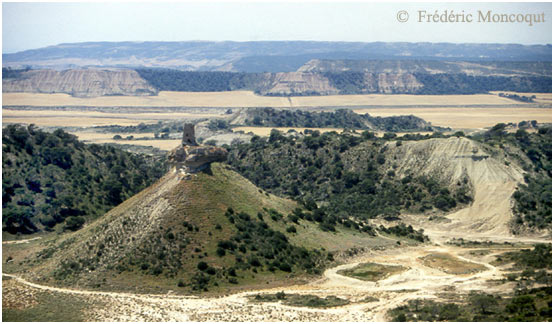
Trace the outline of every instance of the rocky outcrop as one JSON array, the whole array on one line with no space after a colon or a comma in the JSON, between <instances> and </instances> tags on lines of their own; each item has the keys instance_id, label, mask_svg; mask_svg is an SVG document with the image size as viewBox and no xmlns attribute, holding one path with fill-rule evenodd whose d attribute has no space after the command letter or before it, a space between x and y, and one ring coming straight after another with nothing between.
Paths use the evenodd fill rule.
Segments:
<instances>
[{"instance_id":1,"label":"rocky outcrop","mask_svg":"<svg viewBox=\"0 0 554 324\"><path fill-rule=\"evenodd\" d=\"M213 162L222 162L226 160L228 153L226 149L214 146L190 146L182 145L171 151L168 156L169 163L178 171L186 173L195 173L205 169Z\"/></svg>"},{"instance_id":2,"label":"rocky outcrop","mask_svg":"<svg viewBox=\"0 0 554 324\"><path fill-rule=\"evenodd\" d=\"M195 124L185 123L183 129L183 137L181 145L168 153L168 161L175 169L175 171L181 171L185 173L196 173L208 167L212 163L225 161L228 153L226 149L214 146L199 146L196 144L195 133Z\"/></svg>"},{"instance_id":3,"label":"rocky outcrop","mask_svg":"<svg viewBox=\"0 0 554 324\"><path fill-rule=\"evenodd\" d=\"M3 92L58 93L64 93L69 94L75 97L89 97L121 95L132 96L138 96L153 95L157 94L157 90L146 81L140 77L136 71L132 70L114 70L85 69L81 70L67 70L63 71L47 70L31 70L22 72L20 76L14 79L2 79Z\"/></svg>"}]
</instances>

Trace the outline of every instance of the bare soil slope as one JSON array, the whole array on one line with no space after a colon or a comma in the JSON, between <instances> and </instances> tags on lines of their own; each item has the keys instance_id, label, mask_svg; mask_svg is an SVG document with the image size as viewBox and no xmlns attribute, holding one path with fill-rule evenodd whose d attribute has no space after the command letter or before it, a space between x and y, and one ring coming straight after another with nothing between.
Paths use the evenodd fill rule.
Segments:
<instances>
[{"instance_id":1,"label":"bare soil slope","mask_svg":"<svg viewBox=\"0 0 554 324\"><path fill-rule=\"evenodd\" d=\"M498 158L485 151L481 144L466 138L458 138L453 137L446 139L433 139L424 141L406 142L397 147L392 142L389 146L389 154L396 157L397 173L401 175L414 174L421 174L432 175L445 182L453 184L459 181L469 181L473 187L474 201L470 207L460 210L446 216L450 222L438 224L428 223L423 223L421 218L414 217L426 231L427 234L433 234L434 230L440 230L440 234L451 231L450 237L457 235L465 238L473 236L510 236L509 224L513 216L511 209L511 197L518 183L523 182L523 170L514 163L510 163L506 157Z\"/></svg>"}]
</instances>

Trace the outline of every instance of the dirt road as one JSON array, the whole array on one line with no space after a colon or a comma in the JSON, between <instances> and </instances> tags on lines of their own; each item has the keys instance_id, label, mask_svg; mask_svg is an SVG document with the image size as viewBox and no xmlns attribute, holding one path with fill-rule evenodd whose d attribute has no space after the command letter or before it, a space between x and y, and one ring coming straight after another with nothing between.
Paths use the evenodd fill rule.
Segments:
<instances>
[{"instance_id":1,"label":"dirt road","mask_svg":"<svg viewBox=\"0 0 554 324\"><path fill-rule=\"evenodd\" d=\"M482 260L470 259L460 255L469 251L461 247L426 245L428 246L410 247L374 252L358 257L350 263L326 270L322 279L306 285L255 291L250 291L219 298L197 298L192 296L154 295L90 291L50 287L32 283L13 275L4 275L32 288L79 295L103 305L102 309L91 309L87 316L94 321L385 321L387 311L411 299L422 298L437 298L437 294L458 291L482 290L496 292L512 289L510 286L493 286L487 281L502 278L502 270L490 264L495 254L488 255ZM345 306L327 309L319 309L287 306L279 303L253 303L248 300L247 296L283 291L287 294L312 294L322 297L332 295L349 300L351 304ZM464 261L480 264L486 267L485 271L467 275L453 275L425 266L419 258L436 252L447 253ZM353 267L364 262L372 262L404 266L407 270L377 282L363 281L337 274L339 270Z\"/></svg>"},{"instance_id":2,"label":"dirt road","mask_svg":"<svg viewBox=\"0 0 554 324\"><path fill-rule=\"evenodd\" d=\"M35 240L41 239L41 237L35 237L33 238L20 240L4 241L3 240L2 244L21 244L28 243Z\"/></svg>"}]
</instances>

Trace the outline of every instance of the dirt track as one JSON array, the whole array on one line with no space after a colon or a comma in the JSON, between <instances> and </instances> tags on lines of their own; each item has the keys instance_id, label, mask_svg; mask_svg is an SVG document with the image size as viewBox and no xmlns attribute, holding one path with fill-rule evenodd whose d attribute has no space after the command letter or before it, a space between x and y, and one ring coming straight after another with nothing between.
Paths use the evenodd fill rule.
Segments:
<instances>
[{"instance_id":1,"label":"dirt track","mask_svg":"<svg viewBox=\"0 0 554 324\"><path fill-rule=\"evenodd\" d=\"M469 250L453 246L428 246L400 248L372 253L359 257L351 263L330 269L325 272L323 278L310 284L284 288L245 292L219 298L202 298L166 295L143 295L124 293L100 292L49 287L28 282L18 277L7 275L24 284L34 288L79 295L107 305L101 309L91 309L88 315L93 321L386 321L386 311L411 299L420 298L436 298L437 294L452 291L484 290L497 292L511 289L511 286L492 286L487 281L501 278L503 271L489 264L487 260L494 260L494 253L487 256L485 261L479 261L459 256ZM326 309L315 309L288 306L277 303L249 303L247 296L262 293L274 293L282 290L287 294L314 294L320 296L333 295L350 300L352 304L341 307ZM449 275L439 270L426 267L417 258L434 252L448 253L463 260L484 265L488 270L469 275ZM339 275L336 271L355 266L359 263L368 261L389 264L401 265L407 268L405 272L391 276L378 282L367 282ZM378 301L363 302L366 297L376 297Z\"/></svg>"}]
</instances>

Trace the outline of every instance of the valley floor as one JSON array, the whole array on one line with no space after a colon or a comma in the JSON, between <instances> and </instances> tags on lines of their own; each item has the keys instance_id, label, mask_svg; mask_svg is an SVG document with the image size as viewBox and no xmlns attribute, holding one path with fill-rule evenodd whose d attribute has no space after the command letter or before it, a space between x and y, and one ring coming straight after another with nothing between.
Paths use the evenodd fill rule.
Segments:
<instances>
[{"instance_id":1,"label":"valley floor","mask_svg":"<svg viewBox=\"0 0 554 324\"><path fill-rule=\"evenodd\" d=\"M57 294L59 298L78 298L85 306L82 316L84 321L387 321L387 311L413 299L428 299L441 300L475 290L499 294L512 292L514 283L501 280L506 269L492 264L497 255L507 251L521 249L524 245L494 245L487 248L469 248L440 244L430 244L416 247L402 247L372 252L359 256L345 264L327 270L321 279L308 284L263 290L249 291L218 298L202 298L191 296L177 296L169 292L165 295L152 295L74 290L37 285L13 275L4 274L3 293L3 305L8 304L15 299L24 300L21 296L31 296L28 307L33 307L33 297L45 292ZM279 302L261 303L251 301L251 296L282 292L286 294L315 295L320 297L335 296L350 301L348 305L326 309L288 306ZM402 266L407 270L376 282L363 281L339 274L340 270L351 268L367 262ZM453 269L439 263L427 264L423 258L432 255L445 255L464 266Z\"/></svg>"}]
</instances>

